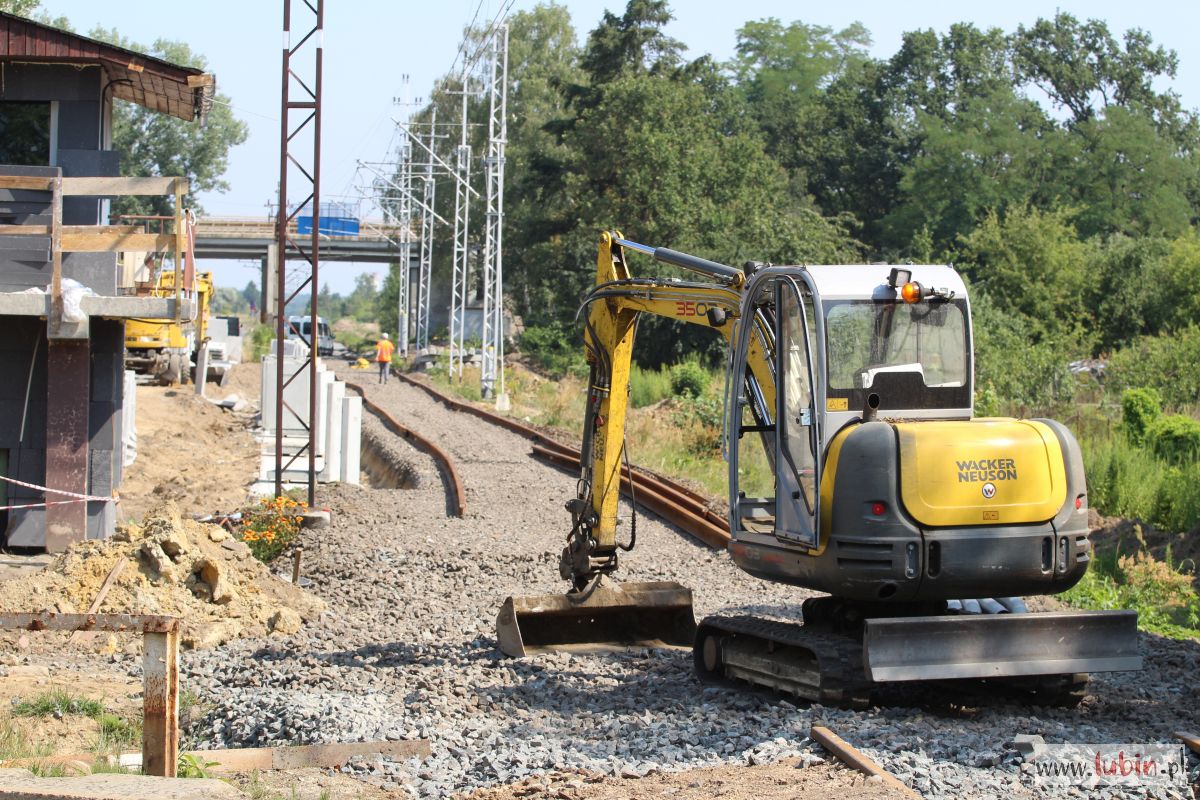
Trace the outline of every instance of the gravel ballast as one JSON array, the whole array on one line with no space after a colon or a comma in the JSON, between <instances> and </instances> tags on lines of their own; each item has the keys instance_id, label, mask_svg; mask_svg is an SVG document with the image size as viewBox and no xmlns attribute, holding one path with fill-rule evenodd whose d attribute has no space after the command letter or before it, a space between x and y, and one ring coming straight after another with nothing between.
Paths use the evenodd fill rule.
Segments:
<instances>
[{"instance_id":1,"label":"gravel ballast","mask_svg":"<svg viewBox=\"0 0 1200 800\"><path fill-rule=\"evenodd\" d=\"M411 448L402 456L418 479L413 490L325 486L320 500L334 512L333 528L304 532L304 573L330 610L290 637L230 643L213 652L184 654L184 688L197 692L208 711L187 733L201 747L238 747L421 737L430 739L434 755L423 762L358 761L343 768L372 783L430 798L564 768L628 777L703 765L768 763L789 756L827 757L806 735L814 722L825 724L925 796L999 798L1046 796L1021 774L1023 758L1012 740L1017 734L1039 734L1049 743L1166 742L1174 730L1200 730L1200 646L1143 635L1144 671L1094 676L1089 696L1077 710L1032 707L997 698L955 698L940 690L907 689L893 694L888 704L858 712L795 704L766 693L703 686L692 675L690 650L628 649L616 652L540 654L516 661L501 656L495 641L495 613L507 595L564 591L556 565L570 520L562 504L574 494L575 477L531 459L527 442L514 434L441 406L419 390L394 381L387 386L365 385L369 397L395 417L435 441L454 458L466 488L466 518L447 519L443 485L432 462ZM759 580L739 571L725 554L702 546L654 517L638 514L638 547L622 559L622 580L676 580L694 590L697 618L720 611L796 619L805 590Z\"/></svg>"}]
</instances>

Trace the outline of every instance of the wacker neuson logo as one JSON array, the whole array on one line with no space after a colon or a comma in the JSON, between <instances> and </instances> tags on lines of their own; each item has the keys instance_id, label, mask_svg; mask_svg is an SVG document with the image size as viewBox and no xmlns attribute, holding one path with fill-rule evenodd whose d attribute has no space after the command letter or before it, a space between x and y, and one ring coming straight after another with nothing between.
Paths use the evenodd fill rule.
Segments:
<instances>
[{"instance_id":1,"label":"wacker neuson logo","mask_svg":"<svg viewBox=\"0 0 1200 800\"><path fill-rule=\"evenodd\" d=\"M959 482L974 482L1017 480L1017 472L1014 459L1002 458L956 461Z\"/></svg>"}]
</instances>

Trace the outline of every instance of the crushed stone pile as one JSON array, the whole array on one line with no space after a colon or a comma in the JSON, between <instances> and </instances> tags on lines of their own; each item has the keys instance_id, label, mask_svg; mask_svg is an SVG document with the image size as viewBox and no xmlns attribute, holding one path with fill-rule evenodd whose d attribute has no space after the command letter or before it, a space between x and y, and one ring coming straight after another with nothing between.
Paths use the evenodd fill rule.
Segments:
<instances>
[{"instance_id":1,"label":"crushed stone pile","mask_svg":"<svg viewBox=\"0 0 1200 800\"><path fill-rule=\"evenodd\" d=\"M36 574L0 584L0 611L85 613L119 558L128 561L98 610L102 613L138 613L176 615L182 619L181 644L187 648L208 648L236 638L294 634L327 608L325 602L273 575L266 566L253 557L248 547L220 526L183 519L174 503L167 503L150 512L142 525L126 524L110 539L76 543Z\"/></svg>"}]
</instances>

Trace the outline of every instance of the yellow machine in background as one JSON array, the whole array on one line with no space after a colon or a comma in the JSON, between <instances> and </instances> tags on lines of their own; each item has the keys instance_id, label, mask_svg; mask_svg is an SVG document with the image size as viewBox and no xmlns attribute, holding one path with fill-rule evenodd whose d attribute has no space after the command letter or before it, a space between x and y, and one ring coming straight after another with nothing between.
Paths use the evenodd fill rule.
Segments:
<instances>
[{"instance_id":1,"label":"yellow machine in background","mask_svg":"<svg viewBox=\"0 0 1200 800\"><path fill-rule=\"evenodd\" d=\"M210 305L214 290L211 271L196 274L194 285L195 301L191 314L185 312L181 319L131 319L126 322L126 367L140 374L151 375L167 385L184 381L190 373L190 361L200 345L207 337L210 318ZM164 297L175 297L175 271L162 269L151 292L151 296Z\"/></svg>"}]
</instances>

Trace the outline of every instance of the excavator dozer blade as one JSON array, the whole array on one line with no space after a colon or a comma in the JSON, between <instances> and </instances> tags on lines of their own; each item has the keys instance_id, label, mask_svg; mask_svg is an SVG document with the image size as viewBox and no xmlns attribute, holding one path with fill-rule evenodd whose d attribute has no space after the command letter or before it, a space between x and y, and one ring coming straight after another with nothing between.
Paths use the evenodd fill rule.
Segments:
<instances>
[{"instance_id":1,"label":"excavator dozer blade","mask_svg":"<svg viewBox=\"0 0 1200 800\"><path fill-rule=\"evenodd\" d=\"M540 650L555 650L566 646L662 644L692 646L696 629L691 590L675 582L631 582L618 584L603 584L586 594L560 594L507 598L497 616L497 633L501 651L510 657L521 657Z\"/></svg>"},{"instance_id":2,"label":"excavator dozer blade","mask_svg":"<svg viewBox=\"0 0 1200 800\"><path fill-rule=\"evenodd\" d=\"M1133 611L1096 611L883 618L865 620L864 661L868 678L876 682L1023 676L1134 670L1141 669L1137 630L1137 614Z\"/></svg>"}]
</instances>

